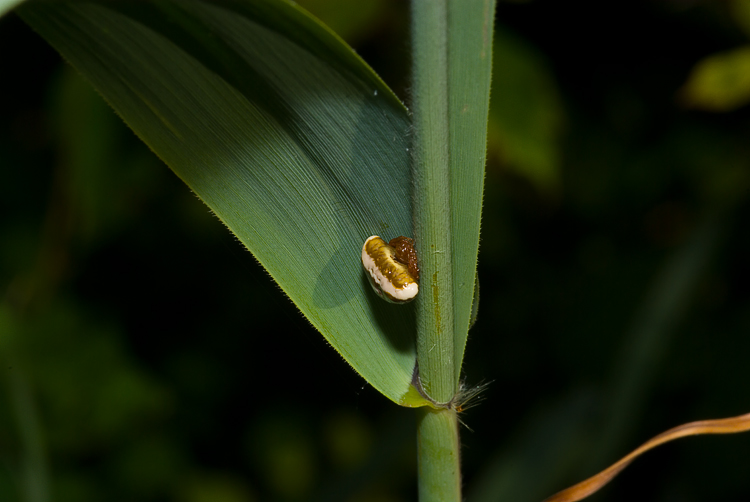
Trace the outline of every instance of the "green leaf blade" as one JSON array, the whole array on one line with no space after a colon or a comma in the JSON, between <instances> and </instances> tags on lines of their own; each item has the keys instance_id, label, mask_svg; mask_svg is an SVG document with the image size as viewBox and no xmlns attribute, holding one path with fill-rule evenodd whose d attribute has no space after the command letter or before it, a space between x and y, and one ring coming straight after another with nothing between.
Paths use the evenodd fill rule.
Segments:
<instances>
[{"instance_id":1,"label":"green leaf blade","mask_svg":"<svg viewBox=\"0 0 750 502\"><path fill-rule=\"evenodd\" d=\"M453 0L448 3L448 54L449 64L448 85L451 89L449 105L450 136L451 206L451 229L453 261L454 341L454 367L456 384L460 378L462 362L471 319L474 299L487 143L487 130L492 59L495 0Z\"/></svg>"},{"instance_id":2,"label":"green leaf blade","mask_svg":"<svg viewBox=\"0 0 750 502\"><path fill-rule=\"evenodd\" d=\"M1 17L22 3L25 0L0 0L0 17Z\"/></svg>"},{"instance_id":3,"label":"green leaf blade","mask_svg":"<svg viewBox=\"0 0 750 502\"><path fill-rule=\"evenodd\" d=\"M409 307L387 305L375 297L366 285L359 259L362 244L369 234L409 235L411 226L409 165L406 138L409 123L404 109L390 91L351 51L310 19L283 2L260 2L250 6L232 2L208 3L192 2L121 4L116 10L105 4L36 4L20 9L21 16L81 71L136 133L203 200L256 257L308 319L366 380L395 403L419 405L419 399L407 400L415 357L413 310ZM258 333L254 336L285 336L281 333ZM248 320L258 314L249 305Z\"/></svg>"}]
</instances>

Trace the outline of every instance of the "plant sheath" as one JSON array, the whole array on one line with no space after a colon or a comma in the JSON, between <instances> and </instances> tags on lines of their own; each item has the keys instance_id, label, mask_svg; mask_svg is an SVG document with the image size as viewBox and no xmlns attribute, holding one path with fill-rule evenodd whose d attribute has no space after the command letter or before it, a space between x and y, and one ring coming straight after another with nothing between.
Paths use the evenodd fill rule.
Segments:
<instances>
[{"instance_id":1,"label":"plant sheath","mask_svg":"<svg viewBox=\"0 0 750 502\"><path fill-rule=\"evenodd\" d=\"M458 389L455 371L450 194L450 175L448 103L448 5L446 1L413 0L412 5L413 89L414 141L413 145L415 234L422 269L421 294L417 301L417 356L420 380L424 392L436 403L449 403ZM419 501L424 502L443 502L460 501L460 456L456 415L454 410L421 408L418 412L418 449Z\"/></svg>"}]
</instances>

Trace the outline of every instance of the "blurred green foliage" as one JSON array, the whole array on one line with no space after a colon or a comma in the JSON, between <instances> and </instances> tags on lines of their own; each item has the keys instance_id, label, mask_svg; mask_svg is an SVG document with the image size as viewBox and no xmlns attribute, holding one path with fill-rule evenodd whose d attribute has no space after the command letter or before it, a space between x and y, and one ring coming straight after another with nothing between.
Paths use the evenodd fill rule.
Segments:
<instances>
[{"instance_id":1,"label":"blurred green foliage","mask_svg":"<svg viewBox=\"0 0 750 502\"><path fill-rule=\"evenodd\" d=\"M739 48L711 55L703 59L697 64L683 89L684 101L687 106L721 112L733 110L750 102L750 44Z\"/></svg>"},{"instance_id":2,"label":"blurred green foliage","mask_svg":"<svg viewBox=\"0 0 750 502\"><path fill-rule=\"evenodd\" d=\"M547 195L560 190L561 138L563 122L563 110L555 83L547 62L529 43L515 35L501 24L495 31L493 55L493 66L498 69L493 76L491 95L491 113L488 128L488 147L490 157L496 157L495 161L533 184L537 190Z\"/></svg>"},{"instance_id":3,"label":"blurred green foliage","mask_svg":"<svg viewBox=\"0 0 750 502\"><path fill-rule=\"evenodd\" d=\"M685 91L699 62L748 46L747 2L633 2L626 5L539 1L500 4L479 274L482 292L478 321L470 335L464 364L468 383L491 380L483 401L462 417L474 432L463 430L465 487L472 501L534 501L597 471L652 435L685 421L749 412L746 360L750 350L750 231L750 109L740 101L719 113L686 108ZM405 501L415 499L414 425L411 410L398 409L371 389L314 333L250 256L70 69L12 14L0 20L0 82L0 350L0 501L172 500L225 502L267 500ZM747 497L750 436L688 438L645 455L593 500L740 500ZM337 29L404 99L408 101L408 13L402 1L373 2L345 17L348 2L316 0L307 6Z\"/></svg>"},{"instance_id":4,"label":"blurred green foliage","mask_svg":"<svg viewBox=\"0 0 750 502\"><path fill-rule=\"evenodd\" d=\"M697 62L681 92L683 102L686 106L694 108L720 112L731 111L750 103L750 43L742 46L710 55ZM744 31L746 36L750 36L750 3L746 0L732 0L728 3L730 15L740 29Z\"/></svg>"}]
</instances>

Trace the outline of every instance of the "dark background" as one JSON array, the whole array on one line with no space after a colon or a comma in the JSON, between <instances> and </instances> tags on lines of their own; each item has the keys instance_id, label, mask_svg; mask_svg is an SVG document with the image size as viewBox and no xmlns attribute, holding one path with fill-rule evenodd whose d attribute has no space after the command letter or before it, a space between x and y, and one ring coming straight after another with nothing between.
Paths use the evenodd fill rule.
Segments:
<instances>
[{"instance_id":1,"label":"dark background","mask_svg":"<svg viewBox=\"0 0 750 502\"><path fill-rule=\"evenodd\" d=\"M685 85L699 60L749 45L750 21L737 13L739 2L661 1L617 3L540 1L498 4L495 62L479 272L481 298L478 322L470 333L464 364L467 385L489 383L478 404L463 414L463 468L468 502L539 500L602 469L653 435L686 421L749 413L750 322L749 265L750 108L741 101L719 112L689 94ZM42 40L12 14L0 20L0 350L3 374L0 390L0 500L237 502L260 500L404 501L416 499L414 412L399 408L368 386L309 325L238 242ZM682 439L644 455L591 501L742 501L750 495L750 434ZM302 3L343 36L408 103L408 11L404 2L316 0Z\"/></svg>"}]
</instances>

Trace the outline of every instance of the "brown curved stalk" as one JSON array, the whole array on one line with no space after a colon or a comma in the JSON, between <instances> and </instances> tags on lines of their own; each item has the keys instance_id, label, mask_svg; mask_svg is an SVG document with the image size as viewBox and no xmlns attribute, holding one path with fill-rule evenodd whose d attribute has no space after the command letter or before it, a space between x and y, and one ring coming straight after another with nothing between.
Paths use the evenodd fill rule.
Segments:
<instances>
[{"instance_id":1,"label":"brown curved stalk","mask_svg":"<svg viewBox=\"0 0 750 502\"><path fill-rule=\"evenodd\" d=\"M620 460L606 469L595 475L544 500L544 502L573 502L581 500L596 492L611 480L637 457L648 450L667 442L686 436L704 434L723 434L743 432L750 430L750 413L730 418L697 421L677 426L654 437Z\"/></svg>"}]
</instances>

